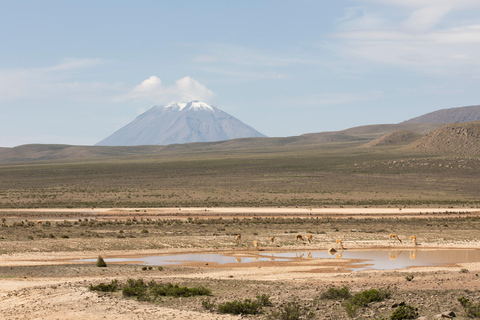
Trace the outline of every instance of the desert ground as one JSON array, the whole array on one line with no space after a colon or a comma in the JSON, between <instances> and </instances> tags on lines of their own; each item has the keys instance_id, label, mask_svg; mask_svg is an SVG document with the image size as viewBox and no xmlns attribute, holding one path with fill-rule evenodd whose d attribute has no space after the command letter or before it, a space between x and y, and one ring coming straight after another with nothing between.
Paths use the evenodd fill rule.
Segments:
<instances>
[{"instance_id":1,"label":"desert ground","mask_svg":"<svg viewBox=\"0 0 480 320\"><path fill-rule=\"evenodd\" d=\"M418 315L430 320L443 312L453 311L458 319L467 318L467 311L457 299L464 296L474 304L479 302L480 263L460 263L392 270L355 270L353 263L364 262L340 257L334 259L310 258L308 252L326 251L333 248L343 253L334 240L341 239L346 251L383 250L393 261L392 253L412 254L416 250L432 250L445 248L474 249L479 247L480 210L474 208L210 208L171 208L9 209L0 210L2 221L0 229L0 314L2 319L270 319L281 318L281 312L290 302L299 307L300 319L388 319L398 305L404 304L418 308ZM209 296L163 297L153 300L122 296L121 290L106 293L88 289L92 286L117 280L123 286L129 278L190 287L205 287L211 290ZM220 264L214 261L201 261L164 265L162 271L155 266L149 270L144 265L125 261L108 262L111 258L134 257L140 260L145 256L202 253L218 253L252 262ZM373 302L349 315L343 299L322 299L322 294L330 288L348 288L352 294L372 289L388 291L389 295L383 301ZM234 301L254 300L260 295L267 295L272 305L265 305L258 315L236 315L219 313L219 304ZM284 252L298 252L298 256L285 260L254 259ZM96 267L96 259L100 256L107 260L107 268ZM295 240L297 235L312 235L312 242ZM389 239L389 233L396 233L402 242ZM408 239L410 235L417 236L417 246ZM241 243L234 243L237 234L241 234ZM203 302L211 302L213 306L209 311ZM259 251L253 245L253 241L259 241Z\"/></svg>"}]
</instances>

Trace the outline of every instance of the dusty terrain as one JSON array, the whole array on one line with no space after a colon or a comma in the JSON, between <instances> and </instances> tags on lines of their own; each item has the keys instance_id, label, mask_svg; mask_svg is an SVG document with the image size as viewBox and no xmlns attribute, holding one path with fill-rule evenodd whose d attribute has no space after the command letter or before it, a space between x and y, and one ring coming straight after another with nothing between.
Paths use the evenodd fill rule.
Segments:
<instances>
[{"instance_id":1,"label":"dusty terrain","mask_svg":"<svg viewBox=\"0 0 480 320\"><path fill-rule=\"evenodd\" d=\"M460 319L467 314L456 298L464 296L477 304L480 299L480 263L453 264L434 267L421 267L389 271L372 270L352 272L352 261L347 259L317 259L301 256L285 261L258 261L247 263L192 262L181 265L167 265L162 269L142 270L143 266L124 262L111 263L105 268L97 268L94 262L79 262L74 260L83 259L109 258L187 253L221 253L230 256L255 258L268 252L302 252L325 251L335 246L335 239L342 239L347 251L374 248L381 250L402 250L406 252L439 248L479 248L480 212L475 209L459 208L349 208L182 208L160 209L127 208L123 209L43 209L1 210L0 243L0 319L238 319L242 318L268 319L273 309L280 310L287 302L295 301L314 314L314 319L348 319L343 300L323 300L319 296L330 287L348 287L353 294L367 289L385 289L392 293L385 301L372 303L355 314L356 319L388 318L394 310L392 306L403 302L418 308L419 314L430 319L444 311L453 311ZM158 301L148 302L122 297L121 292L105 293L89 290L89 286L114 280L124 283L130 278L176 283L183 286L204 286L212 290L209 298L216 304L234 300L255 299L257 295L267 294L274 307L264 307L262 314L241 317L204 310L201 297L164 297ZM295 240L296 234L313 234L313 243ZM389 233L397 233L403 243L388 241ZM417 235L417 246L407 240L410 235ZM242 243L234 244L236 234L242 234ZM254 249L253 240L259 241L260 251ZM268 239L275 236L273 245Z\"/></svg>"}]
</instances>

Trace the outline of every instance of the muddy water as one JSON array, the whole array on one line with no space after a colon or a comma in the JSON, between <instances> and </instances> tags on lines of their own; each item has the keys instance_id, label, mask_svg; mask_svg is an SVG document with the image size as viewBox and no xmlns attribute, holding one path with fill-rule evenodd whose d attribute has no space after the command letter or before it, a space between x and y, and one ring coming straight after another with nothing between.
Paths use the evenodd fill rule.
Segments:
<instances>
[{"instance_id":1,"label":"muddy water","mask_svg":"<svg viewBox=\"0 0 480 320\"><path fill-rule=\"evenodd\" d=\"M447 264L475 262L480 262L480 250L468 249L444 249L440 250L364 250L358 251L350 250L340 251L333 253L322 251L270 252L261 252L257 254L243 255L207 254L190 254L151 256L136 258L119 258L105 259L106 262L126 262L137 263L143 265L153 265L157 266L179 264L190 262L214 262L219 264L238 263L245 263L273 261L288 261L302 259L348 259L361 260L361 262L354 263L352 271L357 271L370 269L377 270L402 269L414 266L439 266ZM86 262L96 261L96 259L75 260L77 261Z\"/></svg>"}]
</instances>

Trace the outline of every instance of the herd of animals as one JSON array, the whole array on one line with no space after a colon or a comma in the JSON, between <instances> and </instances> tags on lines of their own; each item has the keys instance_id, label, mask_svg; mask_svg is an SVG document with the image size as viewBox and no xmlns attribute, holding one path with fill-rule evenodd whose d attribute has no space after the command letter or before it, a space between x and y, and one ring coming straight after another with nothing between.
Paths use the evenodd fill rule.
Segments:
<instances>
[{"instance_id":1,"label":"herd of animals","mask_svg":"<svg viewBox=\"0 0 480 320\"><path fill-rule=\"evenodd\" d=\"M304 235L298 234L296 236L296 241L304 241L304 242L308 241L309 245L313 240L313 235L311 234L307 234L305 239ZM394 240L392 241L398 240L402 244L402 240L397 236L399 235L392 233L389 236L389 240ZM336 239L336 246L337 248L341 248L341 251L345 249L341 240L340 239ZM413 235L409 237L410 241L414 243L415 246L417 246L417 241L416 236ZM239 245L241 241L241 236L240 234L236 236L235 241L236 244ZM259 243L256 239L253 242L254 247L258 250L259 250ZM271 236L273 237L270 237L270 243L273 244L275 240L275 236ZM333 247L328 251L336 251Z\"/></svg>"}]
</instances>

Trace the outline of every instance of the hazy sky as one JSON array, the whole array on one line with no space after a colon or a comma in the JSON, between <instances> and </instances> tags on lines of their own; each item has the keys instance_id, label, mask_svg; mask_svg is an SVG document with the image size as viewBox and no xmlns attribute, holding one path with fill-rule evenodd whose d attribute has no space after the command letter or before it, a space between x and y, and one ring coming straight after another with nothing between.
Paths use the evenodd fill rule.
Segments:
<instances>
[{"instance_id":1,"label":"hazy sky","mask_svg":"<svg viewBox=\"0 0 480 320\"><path fill-rule=\"evenodd\" d=\"M398 122L439 109L480 104L480 1L476 0L270 0L113 1L42 1L0 0L0 146L7 147L30 143L52 143L92 145L108 136L154 105L197 99L213 104L268 136L289 136L307 133L338 130L361 125Z\"/></svg>"}]
</instances>

